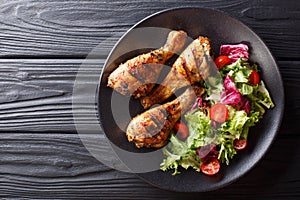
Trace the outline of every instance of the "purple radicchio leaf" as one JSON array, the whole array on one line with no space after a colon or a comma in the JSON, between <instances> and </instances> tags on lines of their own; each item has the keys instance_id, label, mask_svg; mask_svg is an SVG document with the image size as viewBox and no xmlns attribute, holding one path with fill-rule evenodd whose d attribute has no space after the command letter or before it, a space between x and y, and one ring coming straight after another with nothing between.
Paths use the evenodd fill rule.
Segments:
<instances>
[{"instance_id":1,"label":"purple radicchio leaf","mask_svg":"<svg viewBox=\"0 0 300 200\"><path fill-rule=\"evenodd\" d=\"M239 110L245 110L245 111L248 115L250 112L250 104L248 100L244 97L242 95L235 86L234 82L227 73L225 80L224 81L224 86L225 90L221 95L221 102L226 105L234 106L235 107Z\"/></svg>"},{"instance_id":2,"label":"purple radicchio leaf","mask_svg":"<svg viewBox=\"0 0 300 200\"><path fill-rule=\"evenodd\" d=\"M231 44L221 45L220 50L220 54L223 55L227 55L230 59L233 62L237 61L241 56L243 61L247 61L249 57L248 49L249 49L247 45L245 44L239 43L241 44Z\"/></svg>"}]
</instances>

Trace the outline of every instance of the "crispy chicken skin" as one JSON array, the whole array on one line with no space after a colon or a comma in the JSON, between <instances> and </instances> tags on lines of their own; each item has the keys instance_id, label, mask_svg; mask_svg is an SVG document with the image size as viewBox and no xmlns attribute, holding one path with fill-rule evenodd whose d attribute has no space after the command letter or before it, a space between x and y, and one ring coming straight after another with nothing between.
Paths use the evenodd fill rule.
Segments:
<instances>
[{"instance_id":1,"label":"crispy chicken skin","mask_svg":"<svg viewBox=\"0 0 300 200\"><path fill-rule=\"evenodd\" d=\"M207 56L210 56L211 50L210 46L210 42L208 38L200 36L191 43L180 55L173 65L171 70L168 74L164 80L158 87L153 90L146 96L141 98L141 103L145 109L146 109L157 103L161 103L168 98L174 94L177 90L186 86L191 85L202 80L206 79L210 74L208 64Z\"/></svg>"},{"instance_id":2,"label":"crispy chicken skin","mask_svg":"<svg viewBox=\"0 0 300 200\"><path fill-rule=\"evenodd\" d=\"M164 104L157 107L152 108L137 116L132 119L127 128L126 135L129 141L135 143L136 147L141 148L141 147L154 148L159 148L163 146L167 143L170 132L174 125L180 118L182 114L189 110L195 101L196 97L202 95L204 91L204 89L195 85L194 87L190 87L177 98L170 102Z\"/></svg>"},{"instance_id":3,"label":"crispy chicken skin","mask_svg":"<svg viewBox=\"0 0 300 200\"><path fill-rule=\"evenodd\" d=\"M145 54L140 55L129 60L124 63L120 64L118 68L112 72L108 78L108 86L112 88L118 92L124 95L131 96L138 98L144 96L150 92L155 85L163 66L163 64L175 54L180 53L185 44L187 39L187 33L181 30L174 30L169 33L166 41L163 47Z\"/></svg>"}]
</instances>

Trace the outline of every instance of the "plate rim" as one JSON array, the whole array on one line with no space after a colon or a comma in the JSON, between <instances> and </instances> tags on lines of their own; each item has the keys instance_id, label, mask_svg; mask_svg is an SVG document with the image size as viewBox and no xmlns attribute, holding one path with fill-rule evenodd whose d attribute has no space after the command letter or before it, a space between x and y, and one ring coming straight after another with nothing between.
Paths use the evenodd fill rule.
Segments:
<instances>
[{"instance_id":1,"label":"plate rim","mask_svg":"<svg viewBox=\"0 0 300 200\"><path fill-rule=\"evenodd\" d=\"M102 128L105 135L106 135L102 122L101 116L100 101L99 95L100 95L100 84L104 73L108 63L109 59L114 52L115 49L119 44L133 29L137 28L143 24L143 23L152 18L168 12L173 12L177 10L193 9L198 10L203 10L211 12L216 12L227 17L242 26L253 34L266 49L271 56L272 60L274 63L274 69L279 78L278 83L280 83L279 87L282 92L281 98L280 99L282 103L280 106L280 115L278 119L278 123L276 129L273 133L269 144L256 161L242 173L240 173L234 178L222 184L212 188L198 191L190 190L191 191L181 190L175 190L169 187L162 187L150 181L142 175L149 173L133 173L138 177L153 186L166 190L176 192L207 192L217 190L221 188L225 187L231 184L244 176L252 171L255 166L263 159L271 147L275 140L279 132L281 126L284 113L285 105L285 95L283 83L282 76L280 72L278 64L273 54L266 44L258 34L250 27L245 24L241 21L234 17L230 15L226 12L215 8L204 7L200 6L180 6L178 7L174 7L161 10L151 14L138 21L125 32L123 34L119 39L114 45L111 50L106 59L103 66L98 83L97 92L97 109L99 118L100 125Z\"/></svg>"}]
</instances>

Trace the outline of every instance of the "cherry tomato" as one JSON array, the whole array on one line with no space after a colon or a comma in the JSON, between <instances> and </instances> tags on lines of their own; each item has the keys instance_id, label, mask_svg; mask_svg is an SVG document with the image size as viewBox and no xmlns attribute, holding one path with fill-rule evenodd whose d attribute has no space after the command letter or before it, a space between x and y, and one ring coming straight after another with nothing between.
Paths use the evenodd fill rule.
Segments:
<instances>
[{"instance_id":1,"label":"cherry tomato","mask_svg":"<svg viewBox=\"0 0 300 200\"><path fill-rule=\"evenodd\" d=\"M220 69L226 65L231 64L231 61L229 57L224 55L220 55L222 56L218 56L214 61L216 65L218 68L219 69Z\"/></svg>"},{"instance_id":2,"label":"cherry tomato","mask_svg":"<svg viewBox=\"0 0 300 200\"><path fill-rule=\"evenodd\" d=\"M217 173L220 169L220 164L219 160L215 157L212 157L209 159L201 165L201 168L200 166L202 172L207 175L213 175Z\"/></svg>"},{"instance_id":3,"label":"cherry tomato","mask_svg":"<svg viewBox=\"0 0 300 200\"><path fill-rule=\"evenodd\" d=\"M174 126L174 129L173 127L175 134L176 132L176 135L179 139L184 140L188 137L189 134L188 127L186 126L187 125L181 122L177 122Z\"/></svg>"},{"instance_id":4,"label":"cherry tomato","mask_svg":"<svg viewBox=\"0 0 300 200\"><path fill-rule=\"evenodd\" d=\"M238 139L234 140L234 148L237 150L241 150L245 149L245 148L247 145L247 140L243 139Z\"/></svg>"},{"instance_id":5,"label":"cherry tomato","mask_svg":"<svg viewBox=\"0 0 300 200\"><path fill-rule=\"evenodd\" d=\"M260 77L258 73L259 72L257 72L254 70L253 69L249 77L249 83L251 83L251 84L256 86L260 81Z\"/></svg>"},{"instance_id":6,"label":"cherry tomato","mask_svg":"<svg viewBox=\"0 0 300 200\"><path fill-rule=\"evenodd\" d=\"M217 103L213 105L210 109L210 118L215 121L221 123L225 122L228 118L228 111L227 107L223 104L221 103Z\"/></svg>"}]
</instances>

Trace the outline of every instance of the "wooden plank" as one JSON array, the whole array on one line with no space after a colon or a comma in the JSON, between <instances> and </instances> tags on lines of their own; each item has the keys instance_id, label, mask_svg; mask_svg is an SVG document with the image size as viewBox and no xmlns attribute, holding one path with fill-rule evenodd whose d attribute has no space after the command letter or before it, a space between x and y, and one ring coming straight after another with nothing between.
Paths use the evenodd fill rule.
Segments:
<instances>
[{"instance_id":1,"label":"wooden plank","mask_svg":"<svg viewBox=\"0 0 300 200\"><path fill-rule=\"evenodd\" d=\"M0 60L0 95L0 100L1 104L0 113L0 130L11 131L38 131L47 130L63 132L64 131L76 131L73 124L72 107L72 94L74 82L79 68L84 60L13 60ZM99 66L103 65L103 60L92 60L91 65L84 68L85 72L89 77L84 84L89 84L89 80L94 76L97 84L98 76L95 77L95 72L102 72ZM92 112L93 107L87 107L83 104L82 108L73 112ZM88 115L83 121L88 120Z\"/></svg>"},{"instance_id":2,"label":"wooden plank","mask_svg":"<svg viewBox=\"0 0 300 200\"><path fill-rule=\"evenodd\" d=\"M91 92L86 90L80 90L74 96L73 89L78 71L82 74L85 86L97 84L98 78L104 63L103 59L82 60L78 59L56 60L58 59L25 59L21 60L7 59L2 59L0 63L0 132L43 132L74 133L76 132L73 119L73 114L77 114L81 116L76 122L80 124L92 125L99 122L93 120L95 112L94 98L92 104L82 101L83 97L90 96L93 98ZM292 134L297 134L298 127L297 123L300 117L299 102L300 104L300 96L299 92L300 87L299 74L300 74L299 61L280 61L279 66L281 71L286 92L286 108L282 131ZM76 98L79 103L72 107L72 98Z\"/></svg>"},{"instance_id":3,"label":"wooden plank","mask_svg":"<svg viewBox=\"0 0 300 200\"><path fill-rule=\"evenodd\" d=\"M165 199L192 198L198 195L205 199L240 199L241 195L245 199L288 199L292 197L296 197L300 195L299 190L300 179L298 171L300 164L299 136L287 137L280 135L270 149L262 161L252 170L238 181L220 190L201 194L193 194L177 193L161 190L150 185L132 174L113 170L105 166L91 156L81 143L77 134L57 134L49 132L48 134L1 134L0 147L0 197L5 198L79 199L151 199L156 198ZM92 141L95 135L90 135Z\"/></svg>"},{"instance_id":4,"label":"wooden plank","mask_svg":"<svg viewBox=\"0 0 300 200\"><path fill-rule=\"evenodd\" d=\"M192 0L183 1L171 0L151 0L129 1L125 0L115 1L74 1L62 0L43 1L15 0L2 2L0 6L0 57L15 57L24 58L33 57L70 58L79 57L83 58L98 44L102 44L101 54L106 55L111 49L120 36L134 24L145 17L158 11L175 7L188 6L198 6L219 9L240 20L251 27L257 34L263 38L276 57L284 59L287 58L299 59L300 53L298 50L300 33L299 29L300 25L299 20L299 1L295 0L285 2L280 4L273 0L262 1L258 0L233 0L225 1L213 0L209 1L205 0L200 1Z\"/></svg>"}]
</instances>

